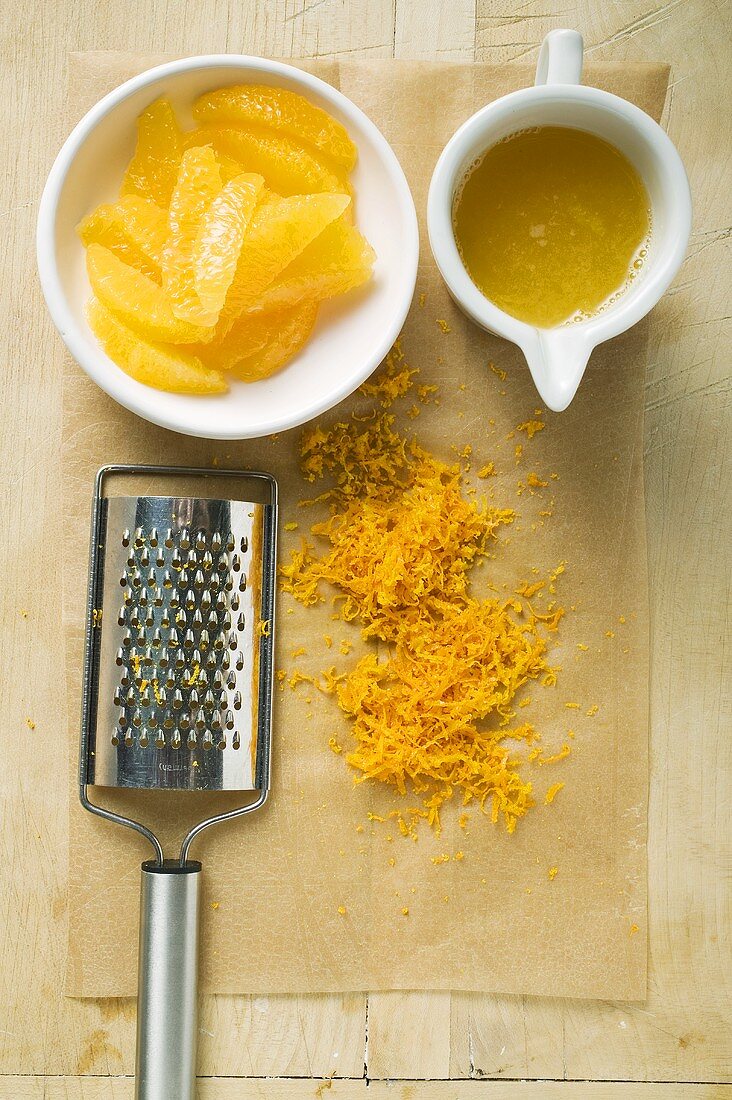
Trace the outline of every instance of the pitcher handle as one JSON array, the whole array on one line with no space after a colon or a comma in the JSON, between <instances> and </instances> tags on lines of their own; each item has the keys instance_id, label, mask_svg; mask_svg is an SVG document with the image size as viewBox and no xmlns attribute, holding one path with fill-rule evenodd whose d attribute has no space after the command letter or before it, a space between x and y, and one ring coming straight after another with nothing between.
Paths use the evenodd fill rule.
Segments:
<instances>
[{"instance_id":1,"label":"pitcher handle","mask_svg":"<svg viewBox=\"0 0 732 1100\"><path fill-rule=\"evenodd\" d=\"M583 61L583 39L579 32L569 29L557 29L549 33L544 39L541 46L536 70L535 85L568 84L579 84L581 80Z\"/></svg>"}]
</instances>

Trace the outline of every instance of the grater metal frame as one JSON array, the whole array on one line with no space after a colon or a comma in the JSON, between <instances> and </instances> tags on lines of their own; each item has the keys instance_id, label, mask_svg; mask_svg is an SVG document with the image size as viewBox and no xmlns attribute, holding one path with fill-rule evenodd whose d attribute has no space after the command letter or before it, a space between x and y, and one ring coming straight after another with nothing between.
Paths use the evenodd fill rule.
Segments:
<instances>
[{"instance_id":1,"label":"grater metal frame","mask_svg":"<svg viewBox=\"0 0 732 1100\"><path fill-rule=\"evenodd\" d=\"M273 517L262 574L271 578L271 585L262 587L263 617L271 622L270 632L260 640L260 708L258 716L259 732L266 731L263 743L269 746L272 716L273 640L275 632L275 586L278 492L277 480L267 472L186 466L131 464L106 464L99 469L95 479L92 510L88 593L87 597L82 691L81 728L79 767L79 795L82 806L90 812L104 819L131 829L149 841L155 851L155 866L162 868L166 863L161 843L153 831L140 821L106 808L91 800L87 772L93 701L94 613L100 588L101 566L100 546L105 482L115 475L151 475L165 477L192 477L257 481L267 485ZM270 779L269 750L263 772L263 783L255 800L204 819L193 826L182 840L178 862L181 867L185 867L192 842L203 831L213 825L240 817L261 807L267 801Z\"/></svg>"}]
</instances>

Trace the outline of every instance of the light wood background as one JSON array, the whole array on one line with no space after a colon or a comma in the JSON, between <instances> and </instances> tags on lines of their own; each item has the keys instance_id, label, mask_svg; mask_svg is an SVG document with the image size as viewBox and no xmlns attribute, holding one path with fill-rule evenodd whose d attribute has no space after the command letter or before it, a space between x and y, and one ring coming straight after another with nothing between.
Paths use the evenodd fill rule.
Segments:
<instances>
[{"instance_id":1,"label":"light wood background","mask_svg":"<svg viewBox=\"0 0 732 1100\"><path fill-rule=\"evenodd\" d=\"M578 27L593 60L667 60L674 66L665 122L689 169L695 204L694 234L682 273L654 315L647 387L645 459L652 600L652 766L650 816L650 981L646 1004L589 1003L455 994L393 994L265 998L211 996L202 1004L200 1046L201 1100L301 1100L321 1094L329 1100L515 1100L674 1100L732 1096L730 905L730 746L729 675L730 483L729 201L730 6L722 0L494 0L96 0L7 0L0 20L2 153L0 300L3 304L1 398L3 459L0 509L2 632L0 761L0 1100L125 1100L132 1097L134 1005L126 1001L70 1001L61 994L65 961L67 821L59 613L59 341L44 310L35 272L34 229L41 186L62 136L66 61L71 50L122 49L184 53L231 51L273 55L534 60L541 37L556 25Z\"/></svg>"}]
</instances>

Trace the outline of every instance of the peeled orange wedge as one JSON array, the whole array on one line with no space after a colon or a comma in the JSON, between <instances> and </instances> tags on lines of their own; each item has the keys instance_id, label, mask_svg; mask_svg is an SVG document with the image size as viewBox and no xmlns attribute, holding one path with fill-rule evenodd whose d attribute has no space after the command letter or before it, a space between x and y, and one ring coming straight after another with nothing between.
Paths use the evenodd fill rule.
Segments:
<instances>
[{"instance_id":1,"label":"peeled orange wedge","mask_svg":"<svg viewBox=\"0 0 732 1100\"><path fill-rule=\"evenodd\" d=\"M124 197L114 204L103 204L84 219L77 228L80 238L86 246L95 243L105 246L126 263L158 282L161 281L162 250L167 236L167 218L165 212L150 200L134 195Z\"/></svg>"},{"instance_id":2,"label":"peeled orange wedge","mask_svg":"<svg viewBox=\"0 0 732 1100\"><path fill-rule=\"evenodd\" d=\"M250 310L254 312L266 312L296 305L306 301L320 301L343 294L367 282L371 275L375 255L372 248L359 232L341 216L328 225L277 277L262 293Z\"/></svg>"},{"instance_id":3,"label":"peeled orange wedge","mask_svg":"<svg viewBox=\"0 0 732 1100\"><path fill-rule=\"evenodd\" d=\"M151 199L161 207L167 208L175 183L182 153L181 132L171 105L167 98L159 98L139 116L137 143L134 156L124 176L121 195L136 194Z\"/></svg>"},{"instance_id":4,"label":"peeled orange wedge","mask_svg":"<svg viewBox=\"0 0 732 1100\"><path fill-rule=\"evenodd\" d=\"M102 204L81 221L77 229L78 234L85 246L97 243L107 248L125 263L159 283L161 279L160 267L149 260L130 239L123 227L114 206L110 204Z\"/></svg>"},{"instance_id":5,"label":"peeled orange wedge","mask_svg":"<svg viewBox=\"0 0 732 1100\"><path fill-rule=\"evenodd\" d=\"M341 194L312 194L288 197L259 207L252 219L227 298L224 314L233 319L253 305L261 294L273 281L332 221L341 216L350 203L349 196Z\"/></svg>"},{"instance_id":6,"label":"peeled orange wedge","mask_svg":"<svg viewBox=\"0 0 732 1100\"><path fill-rule=\"evenodd\" d=\"M115 214L119 219L124 231L146 257L159 269L162 264L163 250L168 232L166 211L150 200L136 195L123 196L114 207Z\"/></svg>"},{"instance_id":7,"label":"peeled orange wedge","mask_svg":"<svg viewBox=\"0 0 732 1100\"><path fill-rule=\"evenodd\" d=\"M226 375L251 383L269 376L296 356L313 332L320 302L368 282L376 256L355 226L349 176L357 151L342 125L308 100L286 89L251 84L207 92L194 105L195 129L182 133L168 99L155 100L139 117L136 150L123 179L119 201L100 206L81 221L77 231L86 248L87 270L93 294L88 310L89 323L107 354L125 371L142 383L176 393L211 394L227 390Z\"/></svg>"},{"instance_id":8,"label":"peeled orange wedge","mask_svg":"<svg viewBox=\"0 0 732 1100\"><path fill-rule=\"evenodd\" d=\"M96 298L122 322L149 340L174 344L204 342L212 338L213 330L181 320L174 314L170 300L162 287L125 263L104 246L92 243L87 250L87 270L92 290Z\"/></svg>"},{"instance_id":9,"label":"peeled orange wedge","mask_svg":"<svg viewBox=\"0 0 732 1100\"><path fill-rule=\"evenodd\" d=\"M231 371L243 360L248 359L273 344L280 334L297 324L297 318L310 316L298 306L272 311L246 314L236 321L224 337L206 345L192 345L184 350L200 357L210 367L223 371ZM312 329L312 322L308 330Z\"/></svg>"},{"instance_id":10,"label":"peeled orange wedge","mask_svg":"<svg viewBox=\"0 0 732 1100\"><path fill-rule=\"evenodd\" d=\"M211 204L222 189L221 175L215 155L209 145L188 150L183 156L175 186L171 198L168 217L169 233L163 252L162 273L164 287L171 300L174 314L183 321L212 327L218 319L218 310L206 309L196 292L194 270L194 249L203 218Z\"/></svg>"},{"instance_id":11,"label":"peeled orange wedge","mask_svg":"<svg viewBox=\"0 0 732 1100\"><path fill-rule=\"evenodd\" d=\"M252 354L237 361L231 368L234 376L243 381L252 382L266 378L278 370L296 354L300 351L309 338L316 320L318 308L318 303L305 303L280 316L280 323L275 325L271 337L264 346Z\"/></svg>"},{"instance_id":12,"label":"peeled orange wedge","mask_svg":"<svg viewBox=\"0 0 732 1100\"><path fill-rule=\"evenodd\" d=\"M270 128L282 135L313 146L349 171L353 168L356 160L356 148L342 125L323 110L315 106L303 97L286 89L260 85L243 85L236 87L223 88L200 97L194 106L193 116L199 123L225 127L231 125L245 127L256 125Z\"/></svg>"},{"instance_id":13,"label":"peeled orange wedge","mask_svg":"<svg viewBox=\"0 0 732 1100\"><path fill-rule=\"evenodd\" d=\"M347 173L313 148L308 148L294 139L251 128L243 129L204 127L186 135L184 140L189 147L207 143L211 144L216 153L233 159L245 166L246 170L261 174L271 188L284 196L300 194L328 192L349 192Z\"/></svg>"},{"instance_id":14,"label":"peeled orange wedge","mask_svg":"<svg viewBox=\"0 0 732 1100\"><path fill-rule=\"evenodd\" d=\"M263 177L255 174L241 174L227 183L209 205L201 219L191 255L194 287L202 306L218 316L234 276L247 231L264 183Z\"/></svg>"},{"instance_id":15,"label":"peeled orange wedge","mask_svg":"<svg viewBox=\"0 0 732 1100\"><path fill-rule=\"evenodd\" d=\"M246 170L245 166L234 158L222 153L216 154L220 169L222 182L225 184L237 176L243 174Z\"/></svg>"},{"instance_id":16,"label":"peeled orange wedge","mask_svg":"<svg viewBox=\"0 0 732 1100\"><path fill-rule=\"evenodd\" d=\"M176 349L171 349L146 341L125 325L99 301L92 299L87 308L87 314L90 325L105 351L123 370L138 381L152 387L171 392L204 395L224 392L229 388L221 372L205 368L199 358Z\"/></svg>"}]
</instances>

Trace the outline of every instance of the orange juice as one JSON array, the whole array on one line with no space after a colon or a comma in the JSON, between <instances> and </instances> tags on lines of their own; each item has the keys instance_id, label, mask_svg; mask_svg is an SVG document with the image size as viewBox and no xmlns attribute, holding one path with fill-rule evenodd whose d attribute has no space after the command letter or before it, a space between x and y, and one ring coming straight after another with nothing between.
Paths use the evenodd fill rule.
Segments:
<instances>
[{"instance_id":1,"label":"orange juice","mask_svg":"<svg viewBox=\"0 0 732 1100\"><path fill-rule=\"evenodd\" d=\"M644 184L634 167L615 147L591 133L563 127L541 127L515 133L489 149L469 171L457 195L453 213L456 242L467 271L481 292L502 310L523 321L543 328L593 315L636 276L646 254L650 225L650 203Z\"/></svg>"}]
</instances>

